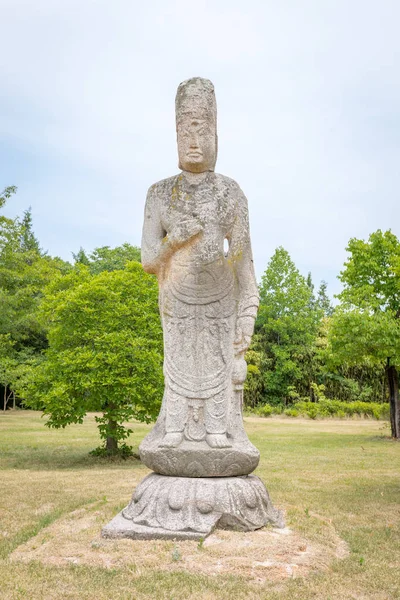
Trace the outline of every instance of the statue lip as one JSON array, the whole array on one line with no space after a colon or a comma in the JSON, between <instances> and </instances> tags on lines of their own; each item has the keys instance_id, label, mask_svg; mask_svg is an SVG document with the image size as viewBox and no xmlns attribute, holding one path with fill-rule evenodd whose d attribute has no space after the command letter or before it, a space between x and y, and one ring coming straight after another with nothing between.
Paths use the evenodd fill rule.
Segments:
<instances>
[{"instance_id":1,"label":"statue lip","mask_svg":"<svg viewBox=\"0 0 400 600\"><path fill-rule=\"evenodd\" d=\"M202 157L203 155L203 153L199 151L192 151L194 152L190 152L186 155L189 157L197 158L198 157Z\"/></svg>"}]
</instances>

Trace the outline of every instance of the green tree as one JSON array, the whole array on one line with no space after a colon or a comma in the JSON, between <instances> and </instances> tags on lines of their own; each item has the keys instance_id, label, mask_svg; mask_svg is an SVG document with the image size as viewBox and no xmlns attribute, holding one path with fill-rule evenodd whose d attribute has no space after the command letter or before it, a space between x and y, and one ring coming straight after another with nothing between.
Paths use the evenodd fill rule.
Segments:
<instances>
[{"instance_id":1,"label":"green tree","mask_svg":"<svg viewBox=\"0 0 400 600\"><path fill-rule=\"evenodd\" d=\"M84 264L88 266L92 274L97 274L104 271L111 271L124 269L127 263L131 261L141 262L141 252L139 248L128 243L125 243L120 246L113 248L106 246L95 248L93 252L87 255L83 248L80 248L79 252L73 255L75 263Z\"/></svg>"},{"instance_id":2,"label":"green tree","mask_svg":"<svg viewBox=\"0 0 400 600\"><path fill-rule=\"evenodd\" d=\"M319 337L317 357L320 363L320 380L325 386L327 398L344 401L387 402L387 380L385 368L381 362L367 356L359 357L354 361L349 362L345 352L340 351L333 354L331 342L338 323L339 315L342 309L338 307L334 313L335 317L322 320L324 325Z\"/></svg>"},{"instance_id":3,"label":"green tree","mask_svg":"<svg viewBox=\"0 0 400 600\"><path fill-rule=\"evenodd\" d=\"M314 377L313 368L313 358L315 350L315 341L321 314L315 305L311 277L305 278L298 271L286 250L280 246L275 252L264 273L260 287L260 307L256 324L257 344L262 351L260 370L263 374L264 392L267 401L274 404L290 400L293 386L303 395L308 393L310 384Z\"/></svg>"},{"instance_id":4,"label":"green tree","mask_svg":"<svg viewBox=\"0 0 400 600\"><path fill-rule=\"evenodd\" d=\"M333 307L330 299L327 292L327 284L325 281L321 281L320 286L318 290L316 301L317 306L320 310L323 316L328 317L333 314Z\"/></svg>"},{"instance_id":5,"label":"green tree","mask_svg":"<svg viewBox=\"0 0 400 600\"><path fill-rule=\"evenodd\" d=\"M13 372L15 365L15 354L12 341L10 339L9 335L0 334L0 388L2 388L3 405L3 409L5 412L10 394L9 389L9 385L13 378L14 373Z\"/></svg>"},{"instance_id":6,"label":"green tree","mask_svg":"<svg viewBox=\"0 0 400 600\"><path fill-rule=\"evenodd\" d=\"M263 403L263 388L262 365L264 357L261 349L255 349L258 347L257 340L257 334L253 338L251 346L246 354L247 368L247 377L244 384L244 403L247 408L253 408Z\"/></svg>"},{"instance_id":7,"label":"green tree","mask_svg":"<svg viewBox=\"0 0 400 600\"><path fill-rule=\"evenodd\" d=\"M28 404L35 408L42 408L49 418L46 424L51 427L64 427L70 423L81 423L87 411L101 411L103 416L96 417L101 437L104 441L104 452L111 454L126 452L128 448L123 441L132 431L124 426L124 422L132 418L148 422L157 415L162 395L162 334L158 310L158 290L155 278L145 273L139 263L131 262L122 270L108 271L92 276L86 266L79 266L71 273L49 284L41 310L44 324L48 331L49 346L42 364L32 371L31 381L24 391Z\"/></svg>"},{"instance_id":8,"label":"green tree","mask_svg":"<svg viewBox=\"0 0 400 600\"><path fill-rule=\"evenodd\" d=\"M0 194L0 208L2 208L10 197L17 192L17 186L9 186L5 188L4 188L2 192ZM4 220L10 220L3 216L0 216L0 223Z\"/></svg>"},{"instance_id":9,"label":"green tree","mask_svg":"<svg viewBox=\"0 0 400 600\"><path fill-rule=\"evenodd\" d=\"M390 231L383 232L379 230L369 236L368 241L352 238L346 248L350 255L339 278L345 287L338 297L341 302L340 308L335 311L329 335L329 342L331 361L344 361L349 365L359 364L363 361L369 361L381 367L385 365L390 398L391 431L393 437L400 438L400 410L398 386L398 371L400 364L400 244L396 236Z\"/></svg>"},{"instance_id":10,"label":"green tree","mask_svg":"<svg viewBox=\"0 0 400 600\"><path fill-rule=\"evenodd\" d=\"M77 253L72 253L75 265L85 265L89 267L90 263L90 259L87 255L85 251L81 246L79 250Z\"/></svg>"},{"instance_id":11,"label":"green tree","mask_svg":"<svg viewBox=\"0 0 400 600\"><path fill-rule=\"evenodd\" d=\"M24 366L30 367L35 358L40 361L40 353L47 345L46 331L38 317L38 311L43 294L44 287L61 272L65 271L72 267L60 259L44 255L33 232L31 210L24 212L23 218L10 219L0 214L0 336L10 341L4 348L8 349L6 356L3 351L1 371L4 375L0 383L4 388L4 395L14 389L23 376ZM4 206L6 202L16 191L16 187L12 186L3 191L0 197L0 207Z\"/></svg>"},{"instance_id":12,"label":"green tree","mask_svg":"<svg viewBox=\"0 0 400 600\"><path fill-rule=\"evenodd\" d=\"M43 255L39 242L35 235L33 231L33 225L31 207L24 212L24 214L21 223L21 230L20 249L23 251L34 252L40 255Z\"/></svg>"},{"instance_id":13,"label":"green tree","mask_svg":"<svg viewBox=\"0 0 400 600\"><path fill-rule=\"evenodd\" d=\"M4 252L5 247L9 246L13 240L17 244L18 236L21 232L21 229L17 220L8 218L1 214L0 215L0 252ZM17 186L7 186L0 194L0 210L4 207L8 199L17 192Z\"/></svg>"}]
</instances>

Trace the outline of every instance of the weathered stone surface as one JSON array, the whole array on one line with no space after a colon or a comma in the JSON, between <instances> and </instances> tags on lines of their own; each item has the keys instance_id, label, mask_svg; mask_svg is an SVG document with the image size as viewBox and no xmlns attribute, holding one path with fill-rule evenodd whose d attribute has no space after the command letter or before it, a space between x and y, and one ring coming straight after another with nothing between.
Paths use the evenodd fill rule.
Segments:
<instances>
[{"instance_id":1,"label":"weathered stone surface","mask_svg":"<svg viewBox=\"0 0 400 600\"><path fill-rule=\"evenodd\" d=\"M196 78L179 85L176 102L178 152L182 173L153 185L149 190L146 203L142 245L142 263L145 270L157 274L160 291L160 312L163 326L165 391L162 408L156 427L140 448L141 458L146 465L160 473L193 476L246 475L257 466L257 452L247 439L241 415L243 384L247 373L244 355L250 343L259 302L250 243L247 200L236 182L213 172L217 153L216 108L214 89L210 81ZM221 464L222 448L231 457ZM221 467L212 467L213 455ZM224 241L228 243L228 251L224 250ZM227 463L235 466L229 470Z\"/></svg>"},{"instance_id":2,"label":"weathered stone surface","mask_svg":"<svg viewBox=\"0 0 400 600\"><path fill-rule=\"evenodd\" d=\"M151 433L145 438L140 446L140 452L141 460L150 468L157 473L166 475L186 477L220 477L250 474L257 466L260 458L259 452L248 439L243 427L243 423L241 403L242 399L242 390L233 390L229 407L227 431L227 441L232 445L224 448L210 448L205 439L205 428L203 422L196 422L197 430L202 432L201 439L195 440L185 439L175 448L166 448L159 444L165 434L165 416L166 408L164 403L157 422ZM187 427L191 427L193 421L189 421Z\"/></svg>"},{"instance_id":3,"label":"weathered stone surface","mask_svg":"<svg viewBox=\"0 0 400 600\"><path fill-rule=\"evenodd\" d=\"M145 479L138 487L129 506L104 528L103 535L110 537L195 539L207 535L216 527L250 530L259 528L269 522L282 526L282 515L272 507L266 488L259 479L249 475L258 465L259 452L249 441L244 429L242 416L243 388L247 373L245 354L250 344L259 302L251 248L247 201L237 182L214 172L217 154L217 117L214 87L209 80L194 78L180 84L176 98L176 122L180 173L151 186L147 194L142 239L142 263L145 271L156 274L159 285L159 302L164 341L164 370L165 386L161 409L156 425L139 447L142 462L156 472Z\"/></svg>"},{"instance_id":4,"label":"weathered stone surface","mask_svg":"<svg viewBox=\"0 0 400 600\"><path fill-rule=\"evenodd\" d=\"M259 478L253 475L240 477L202 478L169 477L150 473L137 487L129 505L102 530L103 537L127 537L137 539L197 539L208 536L215 528L248 531L258 529L269 523L276 527L283 527L283 519L281 513L272 506L267 490Z\"/></svg>"},{"instance_id":5,"label":"weathered stone surface","mask_svg":"<svg viewBox=\"0 0 400 600\"><path fill-rule=\"evenodd\" d=\"M259 452L248 440L242 445L237 444L225 449L210 449L205 442L194 444L186 441L177 448L172 448L167 452L156 443L152 446L147 443L141 447L140 455L144 463L150 468L157 473L171 476L194 477L214 477L237 476L250 473L256 468L259 461Z\"/></svg>"}]
</instances>

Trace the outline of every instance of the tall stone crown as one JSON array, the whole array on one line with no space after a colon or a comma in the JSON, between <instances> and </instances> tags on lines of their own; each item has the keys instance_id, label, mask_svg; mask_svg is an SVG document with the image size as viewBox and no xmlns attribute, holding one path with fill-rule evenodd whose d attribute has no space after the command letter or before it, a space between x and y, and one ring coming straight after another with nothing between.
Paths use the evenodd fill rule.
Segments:
<instances>
[{"instance_id":1,"label":"tall stone crown","mask_svg":"<svg viewBox=\"0 0 400 600\"><path fill-rule=\"evenodd\" d=\"M198 77L194 77L181 83L178 87L175 101L176 113L176 124L178 125L183 116L190 114L203 118L212 123L216 130L217 116L217 111L214 87L210 80Z\"/></svg>"}]
</instances>

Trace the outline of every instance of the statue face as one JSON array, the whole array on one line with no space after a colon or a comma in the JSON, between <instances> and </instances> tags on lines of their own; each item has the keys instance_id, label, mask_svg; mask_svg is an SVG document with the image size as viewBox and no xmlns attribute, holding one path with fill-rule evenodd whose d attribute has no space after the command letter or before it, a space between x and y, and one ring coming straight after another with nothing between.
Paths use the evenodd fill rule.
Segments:
<instances>
[{"instance_id":1,"label":"statue face","mask_svg":"<svg viewBox=\"0 0 400 600\"><path fill-rule=\"evenodd\" d=\"M198 173L211 170L214 170L217 152L215 127L210 121L203 118L198 118L193 115L185 115L178 124L177 131L179 166L182 170Z\"/></svg>"}]
</instances>

